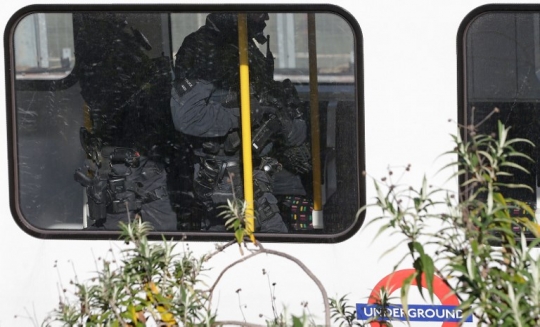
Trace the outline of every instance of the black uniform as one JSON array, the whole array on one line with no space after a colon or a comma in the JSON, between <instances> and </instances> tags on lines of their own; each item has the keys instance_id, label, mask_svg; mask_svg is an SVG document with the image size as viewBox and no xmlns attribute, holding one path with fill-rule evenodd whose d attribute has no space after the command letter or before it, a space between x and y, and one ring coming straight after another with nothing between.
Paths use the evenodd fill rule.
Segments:
<instances>
[{"instance_id":1,"label":"black uniform","mask_svg":"<svg viewBox=\"0 0 540 327\"><path fill-rule=\"evenodd\" d=\"M207 211L207 219L210 225L223 225L215 216L217 207L233 197L243 198L240 159L240 143L239 77L238 72L239 60L237 22L236 14L213 13L207 16L206 24L197 31L187 36L177 53L175 64L175 78L171 101L172 118L176 129L189 139L193 150L193 171L194 175L193 190L197 199ZM274 187L276 179L282 176L281 191L290 194L306 195L298 175L290 173L287 169L310 170L309 151L306 144L307 128L295 89L290 82L274 82L273 77L273 58L260 52L252 38L264 43L266 39L262 34L268 14L255 15L249 14L248 19L248 45L250 77L253 151L255 168L253 174L256 217L256 229L262 232L287 232L287 228L280 214ZM276 154L281 153L285 158L287 149L295 149L303 154L302 162L291 162L294 167L288 167Z\"/></svg>"},{"instance_id":2,"label":"black uniform","mask_svg":"<svg viewBox=\"0 0 540 327\"><path fill-rule=\"evenodd\" d=\"M75 37L75 47L81 94L86 103L91 126L81 127L81 143L88 157L83 168L76 171L75 177L86 189L92 228L117 229L119 221L126 221L138 214L146 221L150 222L156 230L177 230L177 219L169 198L166 164L176 132L170 121L170 95L168 91L172 82L170 58L163 57L155 59L149 58L145 52L151 45L146 42L142 34L128 25L126 19L119 14L95 13L73 15L78 27Z\"/></svg>"}]
</instances>

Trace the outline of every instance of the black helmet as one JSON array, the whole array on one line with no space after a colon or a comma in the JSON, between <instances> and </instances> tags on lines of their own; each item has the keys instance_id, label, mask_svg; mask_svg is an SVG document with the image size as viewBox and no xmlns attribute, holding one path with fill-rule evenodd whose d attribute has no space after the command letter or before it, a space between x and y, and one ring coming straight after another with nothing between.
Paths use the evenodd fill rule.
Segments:
<instances>
[{"instance_id":1,"label":"black helmet","mask_svg":"<svg viewBox=\"0 0 540 327\"><path fill-rule=\"evenodd\" d=\"M270 18L267 12L252 12L247 14L247 20L248 36L251 38L255 38L260 44L264 44L267 40L263 33L264 29L266 26L266 21ZM237 33L238 13L226 12L228 13L212 13L207 16L207 25L214 26L218 30L222 32L228 31L230 33Z\"/></svg>"}]
</instances>

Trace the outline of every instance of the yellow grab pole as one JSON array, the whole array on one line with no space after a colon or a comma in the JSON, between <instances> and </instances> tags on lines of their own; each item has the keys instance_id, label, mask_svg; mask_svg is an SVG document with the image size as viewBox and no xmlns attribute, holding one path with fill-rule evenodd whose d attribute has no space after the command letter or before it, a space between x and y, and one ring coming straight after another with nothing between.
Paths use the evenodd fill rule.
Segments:
<instances>
[{"instance_id":1,"label":"yellow grab pole","mask_svg":"<svg viewBox=\"0 0 540 327\"><path fill-rule=\"evenodd\" d=\"M322 188L321 177L320 146L319 109L318 82L317 65L316 34L315 13L308 13L308 42L309 64L310 103L311 141L312 152L313 182L313 191L314 199L312 216L313 220L312 223L314 228L321 230L324 226L322 206Z\"/></svg>"},{"instance_id":2,"label":"yellow grab pole","mask_svg":"<svg viewBox=\"0 0 540 327\"><path fill-rule=\"evenodd\" d=\"M244 198L247 206L246 211L246 228L249 235L254 231L254 212L253 169L252 165L251 132L250 101L249 71L248 58L247 20L246 14L238 14L239 59L241 115L242 147L243 161Z\"/></svg>"}]
</instances>

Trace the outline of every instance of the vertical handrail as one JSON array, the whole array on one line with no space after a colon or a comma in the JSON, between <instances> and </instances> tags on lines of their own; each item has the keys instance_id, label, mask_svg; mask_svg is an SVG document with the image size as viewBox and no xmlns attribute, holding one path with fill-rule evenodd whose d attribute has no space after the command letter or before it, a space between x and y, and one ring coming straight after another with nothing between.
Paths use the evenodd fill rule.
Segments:
<instances>
[{"instance_id":1,"label":"vertical handrail","mask_svg":"<svg viewBox=\"0 0 540 327\"><path fill-rule=\"evenodd\" d=\"M83 105L83 120L84 128L89 131L92 131L93 127L92 121L90 113L90 108L86 102L84 102ZM83 189L83 229L86 229L88 226L88 216L89 212L88 205L88 200L86 188L85 186ZM89 159L87 154L87 159Z\"/></svg>"},{"instance_id":2,"label":"vertical handrail","mask_svg":"<svg viewBox=\"0 0 540 327\"><path fill-rule=\"evenodd\" d=\"M321 229L324 227L323 215L322 194L320 148L319 104L318 83L318 71L316 43L316 25L314 13L308 13L308 42L309 64L310 105L311 139L312 163L313 171L312 175L313 181L313 210L312 215L313 219L312 223L314 228Z\"/></svg>"},{"instance_id":3,"label":"vertical handrail","mask_svg":"<svg viewBox=\"0 0 540 327\"><path fill-rule=\"evenodd\" d=\"M254 207L253 174L251 140L250 94L249 77L248 47L247 28L247 18L246 14L238 13L239 61L240 89L241 118L242 146L244 193L244 199L246 202L246 229L249 235L254 231Z\"/></svg>"}]
</instances>

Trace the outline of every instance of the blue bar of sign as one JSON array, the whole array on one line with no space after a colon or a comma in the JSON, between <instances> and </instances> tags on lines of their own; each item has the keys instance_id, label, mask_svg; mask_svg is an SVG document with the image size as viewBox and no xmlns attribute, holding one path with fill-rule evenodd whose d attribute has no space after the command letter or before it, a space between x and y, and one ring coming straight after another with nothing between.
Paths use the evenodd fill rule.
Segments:
<instances>
[{"instance_id":1,"label":"blue bar of sign","mask_svg":"<svg viewBox=\"0 0 540 327\"><path fill-rule=\"evenodd\" d=\"M438 322L460 322L463 318L463 311L456 306L440 305L409 305L407 310L409 318L409 321ZM366 320L379 317L381 321L388 320L398 320L405 321L406 317L402 305L390 305L386 308L384 317L380 306L376 304L356 304L357 314L357 320ZM464 321L467 322L472 322L472 316L469 315Z\"/></svg>"}]
</instances>

